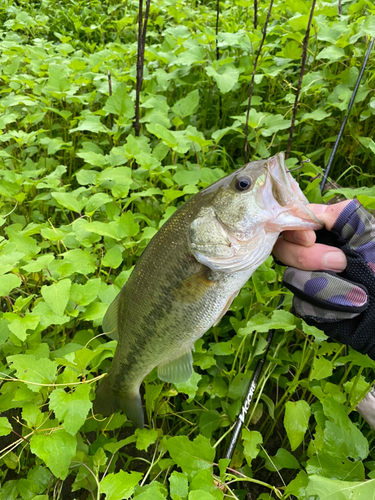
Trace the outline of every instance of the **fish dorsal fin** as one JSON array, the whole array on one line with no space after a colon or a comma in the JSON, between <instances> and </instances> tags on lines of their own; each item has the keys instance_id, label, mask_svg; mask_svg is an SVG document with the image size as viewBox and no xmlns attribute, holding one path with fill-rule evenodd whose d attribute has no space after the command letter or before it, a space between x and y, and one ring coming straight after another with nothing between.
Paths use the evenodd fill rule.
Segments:
<instances>
[{"instance_id":1,"label":"fish dorsal fin","mask_svg":"<svg viewBox=\"0 0 375 500\"><path fill-rule=\"evenodd\" d=\"M102 323L102 328L104 333L114 340L119 340L118 331L118 314L119 302L120 294L118 294L116 298L112 302L107 310Z\"/></svg>"},{"instance_id":2,"label":"fish dorsal fin","mask_svg":"<svg viewBox=\"0 0 375 500\"><path fill-rule=\"evenodd\" d=\"M177 358L173 359L162 365L158 365L158 377L162 380L166 382L175 383L181 383L187 381L191 376L193 372L193 366L192 368L193 358L191 348Z\"/></svg>"}]
</instances>

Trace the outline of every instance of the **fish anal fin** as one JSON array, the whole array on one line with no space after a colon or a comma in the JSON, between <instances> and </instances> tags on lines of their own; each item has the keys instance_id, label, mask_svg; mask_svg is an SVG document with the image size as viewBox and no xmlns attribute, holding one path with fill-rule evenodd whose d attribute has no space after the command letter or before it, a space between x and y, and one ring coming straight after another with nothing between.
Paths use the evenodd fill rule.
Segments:
<instances>
[{"instance_id":1,"label":"fish anal fin","mask_svg":"<svg viewBox=\"0 0 375 500\"><path fill-rule=\"evenodd\" d=\"M195 302L201 298L215 283L215 281L211 279L211 269L206 268L201 271L183 280L174 290L176 299L182 302L187 303L191 303Z\"/></svg>"},{"instance_id":2,"label":"fish anal fin","mask_svg":"<svg viewBox=\"0 0 375 500\"><path fill-rule=\"evenodd\" d=\"M216 326L220 321L224 315L225 315L233 301L236 298L237 294L238 296L239 290L232 295L231 296L225 305L222 311L218 317L215 321L213 325L214 326Z\"/></svg>"},{"instance_id":3,"label":"fish anal fin","mask_svg":"<svg viewBox=\"0 0 375 500\"><path fill-rule=\"evenodd\" d=\"M116 298L112 302L107 310L102 323L102 328L104 333L114 340L118 341L119 337L118 332L118 313L120 297L119 293Z\"/></svg>"},{"instance_id":4,"label":"fish anal fin","mask_svg":"<svg viewBox=\"0 0 375 500\"><path fill-rule=\"evenodd\" d=\"M162 365L158 365L158 377L163 381L173 383L181 383L187 381L191 376L193 372L193 361L192 350L190 349L177 358L173 359Z\"/></svg>"}]
</instances>

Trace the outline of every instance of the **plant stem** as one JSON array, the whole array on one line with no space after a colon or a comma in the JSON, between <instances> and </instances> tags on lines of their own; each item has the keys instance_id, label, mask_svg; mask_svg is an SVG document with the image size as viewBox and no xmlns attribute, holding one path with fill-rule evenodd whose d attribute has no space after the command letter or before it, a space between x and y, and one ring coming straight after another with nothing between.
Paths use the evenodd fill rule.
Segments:
<instances>
[{"instance_id":1,"label":"plant stem","mask_svg":"<svg viewBox=\"0 0 375 500\"><path fill-rule=\"evenodd\" d=\"M309 38L310 31L316 0L313 0L311 8L307 27L305 35L303 42L303 46L301 63L301 67L297 89L293 109L293 113L288 142L285 158L288 159L291 147L297 111L298 105L299 96L300 94L305 67L307 55L307 50Z\"/></svg>"},{"instance_id":2,"label":"plant stem","mask_svg":"<svg viewBox=\"0 0 375 500\"><path fill-rule=\"evenodd\" d=\"M269 19L273 4L273 0L271 0L265 23L263 30L263 35L256 57L254 63L253 71L251 80L247 111L246 117L245 134L245 141L244 152L245 164L248 160L248 151L249 147L248 140L248 125L249 115L251 107L251 102L253 91L255 74L259 57L266 37L267 27Z\"/></svg>"}]
</instances>

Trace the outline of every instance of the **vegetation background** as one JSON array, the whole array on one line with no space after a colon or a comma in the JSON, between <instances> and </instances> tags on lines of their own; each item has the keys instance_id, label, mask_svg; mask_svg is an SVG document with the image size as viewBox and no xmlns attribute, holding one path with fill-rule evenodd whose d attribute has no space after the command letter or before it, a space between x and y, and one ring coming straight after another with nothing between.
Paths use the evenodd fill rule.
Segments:
<instances>
[{"instance_id":1,"label":"vegetation background","mask_svg":"<svg viewBox=\"0 0 375 500\"><path fill-rule=\"evenodd\" d=\"M282 270L269 257L244 288L223 320L196 343L194 357L195 373L187 383L176 386L160 383L154 371L143 382L147 428L136 431L121 413L102 420L92 415L91 406L97 380L108 370L116 344L101 334L101 321L108 306L126 281L139 255L164 221L195 192L244 164L246 114L253 70L271 1L234 0L212 1L159 0L151 2L145 44L144 78L140 101L140 134L136 137L133 124L136 94L138 1L2 0L0 7L0 196L0 356L2 385L0 399L0 500L94 499L199 500L292 498L341 500L373 498L375 483L375 434L354 409L374 381L374 362L341 345L326 342L325 335L290 315L291 295L287 295L282 311L274 311L281 289ZM288 166L297 165L306 156L312 161L295 174L310 200L320 202L319 178L343 119L369 39L375 36L375 4L368 0L316 1ZM301 67L302 45L313 1L304 0L273 1L265 39L256 67L249 119L249 157L262 159L286 149ZM373 55L363 80L331 174L343 188L330 191L324 201L338 193L357 198L369 209L375 208L374 75ZM232 463L223 459L247 384L264 347L268 328L278 329Z\"/></svg>"}]
</instances>

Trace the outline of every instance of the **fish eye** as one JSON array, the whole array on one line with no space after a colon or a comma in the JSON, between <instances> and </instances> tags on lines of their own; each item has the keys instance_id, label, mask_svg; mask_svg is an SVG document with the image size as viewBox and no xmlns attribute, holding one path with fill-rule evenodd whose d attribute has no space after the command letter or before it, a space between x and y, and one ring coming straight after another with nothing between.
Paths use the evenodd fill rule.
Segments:
<instances>
[{"instance_id":1,"label":"fish eye","mask_svg":"<svg viewBox=\"0 0 375 500\"><path fill-rule=\"evenodd\" d=\"M235 186L236 190L242 192L248 191L251 188L252 184L252 180L248 177L239 177L236 179Z\"/></svg>"}]
</instances>

